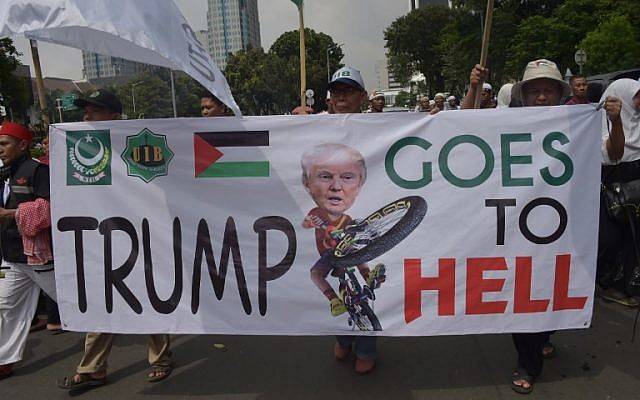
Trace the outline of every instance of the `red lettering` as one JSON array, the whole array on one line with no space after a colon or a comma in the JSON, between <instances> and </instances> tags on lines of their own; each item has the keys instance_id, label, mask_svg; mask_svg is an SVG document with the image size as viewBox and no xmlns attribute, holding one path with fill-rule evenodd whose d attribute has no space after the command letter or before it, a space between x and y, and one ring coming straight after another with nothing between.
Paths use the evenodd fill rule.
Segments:
<instances>
[{"instance_id":1,"label":"red lettering","mask_svg":"<svg viewBox=\"0 0 640 400\"><path fill-rule=\"evenodd\" d=\"M484 279L482 274L486 271L501 270L507 270L505 258L489 257L484 258L467 258L466 305L466 313L470 315L477 314L499 314L505 312L507 305L507 301L496 301L484 302L482 299L484 292L501 292L504 285L505 279Z\"/></svg>"},{"instance_id":2,"label":"red lettering","mask_svg":"<svg viewBox=\"0 0 640 400\"><path fill-rule=\"evenodd\" d=\"M516 264L514 296L514 313L529 313L544 312L547 310L550 300L545 299L535 300L531 300L532 272L532 257L516 257Z\"/></svg>"},{"instance_id":3,"label":"red lettering","mask_svg":"<svg viewBox=\"0 0 640 400\"><path fill-rule=\"evenodd\" d=\"M587 300L587 297L569 297L568 293L569 289L570 263L571 255L569 254L556 256L556 264L553 303L553 311L573 309L583 309Z\"/></svg>"},{"instance_id":4,"label":"red lettering","mask_svg":"<svg viewBox=\"0 0 640 400\"><path fill-rule=\"evenodd\" d=\"M405 321L408 323L422 316L421 303L421 292L425 290L438 290L438 316L455 315L455 259L449 258L444 259L439 259L439 275L436 277L422 277L421 272L421 259L404 259L404 266L405 292Z\"/></svg>"}]
</instances>

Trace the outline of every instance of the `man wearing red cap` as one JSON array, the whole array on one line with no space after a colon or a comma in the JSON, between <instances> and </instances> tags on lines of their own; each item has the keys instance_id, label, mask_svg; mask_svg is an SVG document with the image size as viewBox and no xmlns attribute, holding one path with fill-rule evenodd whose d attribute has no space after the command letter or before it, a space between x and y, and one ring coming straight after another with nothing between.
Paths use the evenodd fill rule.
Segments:
<instances>
[{"instance_id":1,"label":"man wearing red cap","mask_svg":"<svg viewBox=\"0 0 640 400\"><path fill-rule=\"evenodd\" d=\"M13 371L13 364L21 360L31 321L36 310L40 289L44 290L52 299L56 299L53 265L51 257L42 258L39 265L33 265L25 254L22 234L18 229L16 214L26 206L41 205L48 211L49 191L49 171L48 166L32 159L29 154L29 149L32 139L32 134L28 129L21 125L5 121L0 127L0 159L3 163L0 173L0 185L2 196L0 200L0 246L3 256L2 267L5 272L5 277L0 279L0 380L9 377ZM48 226L40 230L50 230L50 217L47 212L42 214L42 218L48 222Z\"/></svg>"}]
</instances>

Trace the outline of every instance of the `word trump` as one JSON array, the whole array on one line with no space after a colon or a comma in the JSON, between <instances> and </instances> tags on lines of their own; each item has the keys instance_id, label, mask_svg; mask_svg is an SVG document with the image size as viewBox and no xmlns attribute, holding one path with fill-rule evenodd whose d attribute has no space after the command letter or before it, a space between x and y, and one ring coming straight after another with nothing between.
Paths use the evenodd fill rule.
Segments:
<instances>
[{"instance_id":1,"label":"word trump","mask_svg":"<svg viewBox=\"0 0 640 400\"><path fill-rule=\"evenodd\" d=\"M84 239L83 232L98 230L103 237L105 305L107 313L112 313L114 306L114 288L136 314L142 314L143 310L141 302L125 281L137 265L143 265L145 278L146 293L154 310L162 314L170 314L175 311L182 297L184 283L183 274L182 227L179 217L173 220L174 277L172 294L165 300L160 299L156 289L151 246L151 236L149 222L145 217L142 222L141 246L138 232L130 221L121 217L113 217L100 221L91 217L66 217L59 220L57 225L59 232L73 232L75 241L76 274L78 293L78 308L84 314L87 310L87 301L84 259ZM221 254L217 264L215 259L210 232L206 220L201 219L198 225L195 250L193 261L191 296L191 312L197 314L199 307L202 270L204 262L217 299L222 300L228 266L232 262L240 298L246 315L251 315L252 307L244 270L247 266L243 264L235 221L229 216L224 229ZM289 221L281 217L272 216L260 218L253 223L253 230L257 234L258 248L258 300L260 314L264 316L267 310L267 283L281 277L289 270L295 259L297 245L294 228ZM281 262L271 266L267 266L267 232L276 230L285 235L288 244ZM117 253L121 248L114 248L113 237L116 232L124 233L128 237L131 249L127 258L120 266L114 268L114 249ZM141 247L143 263L137 263ZM160 279L168 279L164 275Z\"/></svg>"}]
</instances>

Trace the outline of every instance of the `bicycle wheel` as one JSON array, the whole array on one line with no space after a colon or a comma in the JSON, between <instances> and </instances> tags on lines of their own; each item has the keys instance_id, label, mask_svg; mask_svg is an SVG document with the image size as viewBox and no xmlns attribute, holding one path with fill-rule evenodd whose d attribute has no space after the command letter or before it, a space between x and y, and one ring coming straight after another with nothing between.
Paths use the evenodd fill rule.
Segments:
<instances>
[{"instance_id":1,"label":"bicycle wheel","mask_svg":"<svg viewBox=\"0 0 640 400\"><path fill-rule=\"evenodd\" d=\"M355 323L361 331L382 331L382 327L377 317L373 311L370 307L365 301L359 304L361 312L360 320Z\"/></svg>"},{"instance_id":2,"label":"bicycle wheel","mask_svg":"<svg viewBox=\"0 0 640 400\"><path fill-rule=\"evenodd\" d=\"M357 265L370 261L382 255L397 245L405 238L422 222L427 210L427 202L420 196L409 196L395 201L381 208L370 215L358 224L345 230L345 236L337 245L331 258L332 264L336 267L345 267Z\"/></svg>"}]
</instances>

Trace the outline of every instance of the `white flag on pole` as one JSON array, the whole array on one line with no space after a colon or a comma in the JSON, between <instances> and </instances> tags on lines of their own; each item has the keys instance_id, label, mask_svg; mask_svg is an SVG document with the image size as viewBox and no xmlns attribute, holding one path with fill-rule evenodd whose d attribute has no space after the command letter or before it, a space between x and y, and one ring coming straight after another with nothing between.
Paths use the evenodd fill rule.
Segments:
<instances>
[{"instance_id":1,"label":"white flag on pole","mask_svg":"<svg viewBox=\"0 0 640 400\"><path fill-rule=\"evenodd\" d=\"M204 47L199 43L193 30L172 0L4 0L0 12L0 37L17 36L76 48L102 54L184 71L207 88L237 115L241 115L226 80Z\"/></svg>"}]
</instances>

